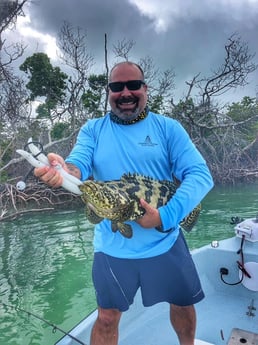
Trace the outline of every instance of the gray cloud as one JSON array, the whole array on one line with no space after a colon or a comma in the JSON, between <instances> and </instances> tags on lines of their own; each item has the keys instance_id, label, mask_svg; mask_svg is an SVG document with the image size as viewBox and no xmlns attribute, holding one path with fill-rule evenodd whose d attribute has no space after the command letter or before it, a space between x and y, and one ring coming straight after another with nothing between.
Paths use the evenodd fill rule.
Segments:
<instances>
[{"instance_id":1,"label":"gray cloud","mask_svg":"<svg viewBox=\"0 0 258 345\"><path fill-rule=\"evenodd\" d=\"M151 56L157 66L163 69L173 67L176 74L176 84L179 94L184 92L184 82L190 79L199 72L207 76L223 62L224 54L224 46L228 38L234 33L238 33L242 39L248 43L251 52L258 52L258 42L257 38L258 26L257 16L258 12L258 1L236 0L232 2L223 0L211 2L206 0L194 1L162 0L162 7L160 0L139 1L133 0L49 0L39 1L33 1L26 10L31 19L31 27L40 32L54 36L57 35L64 21L68 21L71 25L85 29L87 33L89 51L95 58L97 67L104 66L104 34L108 34L108 47L111 52L113 44L122 39L132 40L136 42L131 58L137 60L146 56ZM252 85L239 92L240 97L244 95L254 96L258 82L256 71L251 79L254 79ZM158 27L158 23L162 23L163 27Z\"/></svg>"}]
</instances>

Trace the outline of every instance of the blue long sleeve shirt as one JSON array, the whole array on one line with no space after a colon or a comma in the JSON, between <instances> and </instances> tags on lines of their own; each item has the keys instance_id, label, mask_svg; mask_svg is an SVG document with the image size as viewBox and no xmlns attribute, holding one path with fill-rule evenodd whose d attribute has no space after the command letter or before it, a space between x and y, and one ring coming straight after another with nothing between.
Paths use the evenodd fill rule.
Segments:
<instances>
[{"instance_id":1,"label":"blue long sleeve shirt","mask_svg":"<svg viewBox=\"0 0 258 345\"><path fill-rule=\"evenodd\" d=\"M149 229L143 228L135 222L127 222L133 227L133 236L130 240L122 236L119 232L113 233L111 229L111 222L106 219L95 226L94 241L94 249L116 257L125 258L144 258L159 255L169 250L176 240L179 232L179 224L182 219L191 212L210 190L213 186L213 181L205 161L182 126L177 121L149 111L148 116L144 119L131 125L124 125L113 122L108 114L102 118L90 120L81 128L75 146L66 160L79 168L81 172L81 179L85 180L90 176L97 180L105 181L119 179L125 173L137 173L161 180L172 180L172 175L182 182L172 199L164 206L158 208L164 231L173 227L173 231L166 233L162 233L153 228Z\"/></svg>"}]
</instances>

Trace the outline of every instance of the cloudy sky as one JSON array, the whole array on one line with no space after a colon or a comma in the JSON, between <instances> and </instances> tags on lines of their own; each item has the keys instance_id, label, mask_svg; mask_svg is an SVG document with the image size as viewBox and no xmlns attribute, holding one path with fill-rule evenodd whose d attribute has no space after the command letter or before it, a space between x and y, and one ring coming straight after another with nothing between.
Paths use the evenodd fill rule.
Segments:
<instances>
[{"instance_id":1,"label":"cloudy sky","mask_svg":"<svg viewBox=\"0 0 258 345\"><path fill-rule=\"evenodd\" d=\"M68 22L73 26L86 30L88 41L87 45L96 62L94 68L98 72L104 72L104 34L107 33L109 50L111 51L114 44L125 39L134 41L135 45L130 56L131 60L137 61L141 58L148 56L152 57L156 66L162 70L173 68L176 75L175 82L176 86L175 95L179 97L187 91L185 82L190 80L200 71L202 76L208 76L214 70L223 63L225 55L224 47L228 39L232 34L237 33L248 45L251 53L256 53L254 62L258 64L258 0L116 0L34 0L24 8L26 16L18 21L16 31L8 32L6 37L10 40L22 40L25 44L29 44L26 54L30 55L39 51L44 51L54 60L56 51L55 44L55 39L64 21ZM250 85L238 90L228 96L233 101L239 101L245 95L255 97L258 92L258 73L256 70L249 78Z\"/></svg>"}]
</instances>

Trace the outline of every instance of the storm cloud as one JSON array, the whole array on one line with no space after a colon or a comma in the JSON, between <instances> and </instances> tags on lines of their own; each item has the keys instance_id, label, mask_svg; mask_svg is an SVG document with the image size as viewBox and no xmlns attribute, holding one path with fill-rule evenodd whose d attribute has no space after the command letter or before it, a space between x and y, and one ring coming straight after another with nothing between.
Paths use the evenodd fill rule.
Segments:
<instances>
[{"instance_id":1,"label":"storm cloud","mask_svg":"<svg viewBox=\"0 0 258 345\"><path fill-rule=\"evenodd\" d=\"M25 43L29 43L31 55L42 47L46 47L48 39L56 38L65 20L74 27L79 27L87 32L87 46L96 61L95 68L98 73L104 68L104 35L107 34L110 60L112 65L112 46L123 39L135 41L135 45L131 52L131 60L139 61L139 59L148 56L152 57L156 66L162 70L173 68L176 74L176 91L179 95L184 93L185 83L198 73L207 76L222 63L225 55L224 47L229 37L233 34L237 34L249 47L251 53L258 53L258 41L257 37L258 29L258 0L219 0L215 1L201 0L196 1L188 0L106 0L72 0L35 0L25 6L24 11L28 21L23 23L23 27L40 34L34 36L24 29L23 34L17 24L17 30ZM250 77L250 84L232 95L232 100L241 100L241 96L248 95L255 98L258 89L258 74L256 70ZM256 55L253 62L258 63L258 56ZM10 35L10 40L15 37Z\"/></svg>"}]
</instances>

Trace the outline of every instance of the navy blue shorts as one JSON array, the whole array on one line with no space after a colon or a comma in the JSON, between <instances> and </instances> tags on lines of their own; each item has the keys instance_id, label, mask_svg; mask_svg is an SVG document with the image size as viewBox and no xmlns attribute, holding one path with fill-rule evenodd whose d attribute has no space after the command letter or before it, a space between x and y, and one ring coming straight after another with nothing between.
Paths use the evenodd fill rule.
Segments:
<instances>
[{"instance_id":1,"label":"navy blue shorts","mask_svg":"<svg viewBox=\"0 0 258 345\"><path fill-rule=\"evenodd\" d=\"M137 290L141 287L142 301L144 306L150 306L160 302L166 302L181 306L186 306L194 304L203 299L204 295L197 272L183 234L180 232L178 239L169 251L161 255L149 258L141 259L131 259L117 258L98 252L94 254L93 271L93 281L95 289L97 302L98 306L109 309L112 308L122 311L126 311L133 302Z\"/></svg>"}]
</instances>

